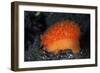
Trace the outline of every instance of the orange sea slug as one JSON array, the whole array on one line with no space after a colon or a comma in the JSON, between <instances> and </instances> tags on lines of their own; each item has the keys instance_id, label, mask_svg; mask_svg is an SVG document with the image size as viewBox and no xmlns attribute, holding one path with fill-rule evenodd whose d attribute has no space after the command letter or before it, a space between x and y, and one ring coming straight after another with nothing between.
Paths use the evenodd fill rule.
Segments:
<instances>
[{"instance_id":1,"label":"orange sea slug","mask_svg":"<svg viewBox=\"0 0 100 73\"><path fill-rule=\"evenodd\" d=\"M73 21L67 20L61 20L63 21L59 21L53 24L48 28L46 32L44 32L41 36L41 44L42 44L45 49L46 47L46 51L51 52L56 54L60 52L58 51L64 50L71 49L73 53L75 53L79 52L80 48L80 41L79 43L80 35L80 28L78 24Z\"/></svg>"}]
</instances>

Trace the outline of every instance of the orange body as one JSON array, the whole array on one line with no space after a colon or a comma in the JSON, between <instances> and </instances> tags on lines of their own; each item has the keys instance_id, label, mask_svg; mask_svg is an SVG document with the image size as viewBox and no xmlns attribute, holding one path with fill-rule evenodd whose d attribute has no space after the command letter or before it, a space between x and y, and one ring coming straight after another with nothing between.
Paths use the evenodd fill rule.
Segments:
<instances>
[{"instance_id":1,"label":"orange body","mask_svg":"<svg viewBox=\"0 0 100 73\"><path fill-rule=\"evenodd\" d=\"M45 33L41 35L41 44L45 47L48 52L57 53L62 50L70 49L74 52L72 53L76 53L79 52L80 46L79 40L80 36L80 27L75 22L67 20L61 20L63 21L59 21L50 26L46 32L43 32Z\"/></svg>"}]
</instances>

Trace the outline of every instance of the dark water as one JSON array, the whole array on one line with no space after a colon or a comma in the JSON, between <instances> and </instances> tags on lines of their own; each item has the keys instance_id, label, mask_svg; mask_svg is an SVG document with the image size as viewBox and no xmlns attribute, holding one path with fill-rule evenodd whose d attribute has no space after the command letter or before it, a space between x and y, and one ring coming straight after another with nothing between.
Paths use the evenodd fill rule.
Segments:
<instances>
[{"instance_id":1,"label":"dark water","mask_svg":"<svg viewBox=\"0 0 100 73\"><path fill-rule=\"evenodd\" d=\"M24 61L33 61L48 60L53 60L68 59L81 59L90 58L90 14L84 14L68 13L60 13L44 12L37 12L29 11L25 11L24 14L24 23L25 21L24 28L24 33L25 31L24 40L25 40L24 45L25 49L24 47ZM61 52L58 54L56 54L50 53L41 49L42 47L40 43L41 39L40 41L40 35L47 30L49 26L58 21L60 20L72 20L79 24L81 32L80 37L80 49L79 53L75 54L73 54L73 53L70 49L65 51L66 52Z\"/></svg>"}]
</instances>

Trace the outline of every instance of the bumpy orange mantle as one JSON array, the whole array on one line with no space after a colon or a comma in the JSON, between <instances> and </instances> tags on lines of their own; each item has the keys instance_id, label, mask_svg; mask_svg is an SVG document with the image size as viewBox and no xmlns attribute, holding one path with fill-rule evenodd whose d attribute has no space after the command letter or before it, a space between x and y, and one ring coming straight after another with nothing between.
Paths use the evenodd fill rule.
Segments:
<instances>
[{"instance_id":1,"label":"bumpy orange mantle","mask_svg":"<svg viewBox=\"0 0 100 73\"><path fill-rule=\"evenodd\" d=\"M42 34L41 37L41 44L45 47L43 48L47 48L44 50L47 50L49 52L55 53L55 54L62 50L70 49L74 52L72 53L75 53L79 52L80 48L79 37L80 39L80 28L78 24L73 21L67 20L61 20L63 21L59 21L50 26L47 31Z\"/></svg>"}]
</instances>

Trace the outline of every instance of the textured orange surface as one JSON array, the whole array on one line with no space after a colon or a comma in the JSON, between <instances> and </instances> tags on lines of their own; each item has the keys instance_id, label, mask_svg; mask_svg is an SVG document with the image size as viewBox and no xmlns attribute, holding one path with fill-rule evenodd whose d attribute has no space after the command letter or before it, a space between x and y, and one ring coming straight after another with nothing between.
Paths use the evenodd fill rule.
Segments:
<instances>
[{"instance_id":1,"label":"textured orange surface","mask_svg":"<svg viewBox=\"0 0 100 73\"><path fill-rule=\"evenodd\" d=\"M80 47L79 41L80 35L80 28L77 23L73 22L75 21L65 20L61 20L63 21L59 21L50 26L47 31L42 34L41 37L41 44L45 47L48 52L58 53L59 51L67 49L72 49L73 52L76 53L79 51Z\"/></svg>"}]
</instances>

